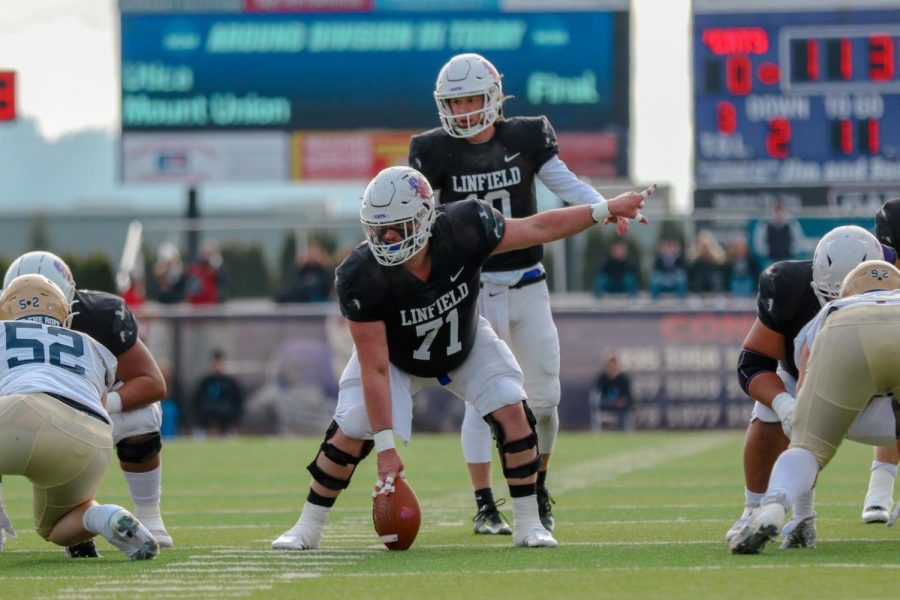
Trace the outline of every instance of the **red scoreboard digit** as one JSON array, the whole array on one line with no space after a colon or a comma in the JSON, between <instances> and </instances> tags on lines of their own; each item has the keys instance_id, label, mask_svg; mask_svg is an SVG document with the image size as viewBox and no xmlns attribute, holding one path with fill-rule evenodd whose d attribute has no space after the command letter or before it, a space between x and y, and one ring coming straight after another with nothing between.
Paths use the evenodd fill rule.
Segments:
<instances>
[{"instance_id":1,"label":"red scoreboard digit","mask_svg":"<svg viewBox=\"0 0 900 600\"><path fill-rule=\"evenodd\" d=\"M0 121L13 121L16 117L16 107L15 72L11 71L0 71Z\"/></svg>"}]
</instances>

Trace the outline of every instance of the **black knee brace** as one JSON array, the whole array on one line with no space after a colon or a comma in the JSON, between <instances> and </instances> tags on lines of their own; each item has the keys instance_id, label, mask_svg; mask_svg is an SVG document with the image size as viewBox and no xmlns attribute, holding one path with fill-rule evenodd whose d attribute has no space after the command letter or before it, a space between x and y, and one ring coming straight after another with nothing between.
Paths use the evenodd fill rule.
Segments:
<instances>
[{"instance_id":1,"label":"black knee brace","mask_svg":"<svg viewBox=\"0 0 900 600\"><path fill-rule=\"evenodd\" d=\"M323 453L327 459L340 466L356 465L368 456L374 446L374 442L370 440L364 441L360 456L356 457L336 447L329 442L338 429L337 423L333 420L325 434L325 438L320 447L320 451L307 467L314 480L328 489L339 491L348 487L352 474L346 479L341 479L331 475L317 465L318 456Z\"/></svg>"},{"instance_id":2,"label":"black knee brace","mask_svg":"<svg viewBox=\"0 0 900 600\"><path fill-rule=\"evenodd\" d=\"M149 462L159 454L162 446L160 432L156 432L148 434L144 434L134 437L123 439L116 444L118 459L123 462L142 464Z\"/></svg>"},{"instance_id":3,"label":"black knee brace","mask_svg":"<svg viewBox=\"0 0 900 600\"><path fill-rule=\"evenodd\" d=\"M499 453L504 476L509 479L526 478L538 472L541 464L541 458L538 453L534 460L517 467L508 467L507 463L506 454L512 454L527 451L537 446L536 419L524 399L522 403L531 430L530 434L523 438L507 442L505 432L500 423L493 418L490 414L484 417L485 421L491 426Z\"/></svg>"}]
</instances>

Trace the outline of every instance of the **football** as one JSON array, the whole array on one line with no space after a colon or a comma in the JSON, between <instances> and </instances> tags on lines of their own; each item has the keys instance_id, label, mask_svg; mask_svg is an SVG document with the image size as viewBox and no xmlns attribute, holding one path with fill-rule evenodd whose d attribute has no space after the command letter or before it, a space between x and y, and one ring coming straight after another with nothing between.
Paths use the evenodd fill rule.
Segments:
<instances>
[{"instance_id":1,"label":"football","mask_svg":"<svg viewBox=\"0 0 900 600\"><path fill-rule=\"evenodd\" d=\"M379 494L374 497L372 517L375 530L386 547L391 550L406 550L411 546L416 538L420 526L421 518L420 506L415 493L404 478L398 478L395 483L395 492L388 494Z\"/></svg>"}]
</instances>

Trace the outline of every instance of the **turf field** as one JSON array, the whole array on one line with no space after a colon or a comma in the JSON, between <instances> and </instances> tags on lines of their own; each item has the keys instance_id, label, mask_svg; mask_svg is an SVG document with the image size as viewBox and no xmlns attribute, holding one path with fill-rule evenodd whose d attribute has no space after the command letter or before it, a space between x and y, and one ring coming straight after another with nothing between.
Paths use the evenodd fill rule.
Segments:
<instances>
[{"instance_id":1,"label":"turf field","mask_svg":"<svg viewBox=\"0 0 900 600\"><path fill-rule=\"evenodd\" d=\"M131 563L101 539L102 560L66 560L63 551L35 536L30 521L30 490L25 479L5 477L3 484L5 504L19 535L0 556L0 598L222 598L489 598L493 599L594 598L897 598L900 587L900 528L859 524L859 514L868 479L871 448L847 442L821 478L818 495L818 549L782 551L770 544L759 556L731 556L722 537L742 507L741 436L737 433L566 434L560 437L549 483L556 500L558 549L513 549L509 538L471 534L472 501L456 436L417 436L410 448L400 449L423 508L423 525L415 545L407 552L389 552L379 544L371 525L369 492L374 481L374 459L367 460L334 510L319 552L283 553L269 550L270 541L296 521L309 482L304 470L320 440L279 438L172 441L165 446L163 513L177 546L150 563ZM111 469L99 496L101 500L131 507L121 472ZM505 487L495 472L495 494L504 494Z\"/></svg>"}]
</instances>

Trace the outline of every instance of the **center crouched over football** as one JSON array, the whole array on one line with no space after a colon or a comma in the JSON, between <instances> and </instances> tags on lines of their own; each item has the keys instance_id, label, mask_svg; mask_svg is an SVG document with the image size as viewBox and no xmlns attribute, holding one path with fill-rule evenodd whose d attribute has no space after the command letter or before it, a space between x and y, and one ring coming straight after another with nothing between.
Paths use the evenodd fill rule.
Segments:
<instances>
[{"instance_id":1,"label":"center crouched over football","mask_svg":"<svg viewBox=\"0 0 900 600\"><path fill-rule=\"evenodd\" d=\"M421 513L419 503L415 493L404 478L398 478L394 484L394 491L388 494L379 492L373 499L373 522L375 530L386 547L391 550L406 550L412 545L416 538L421 523Z\"/></svg>"}]
</instances>

